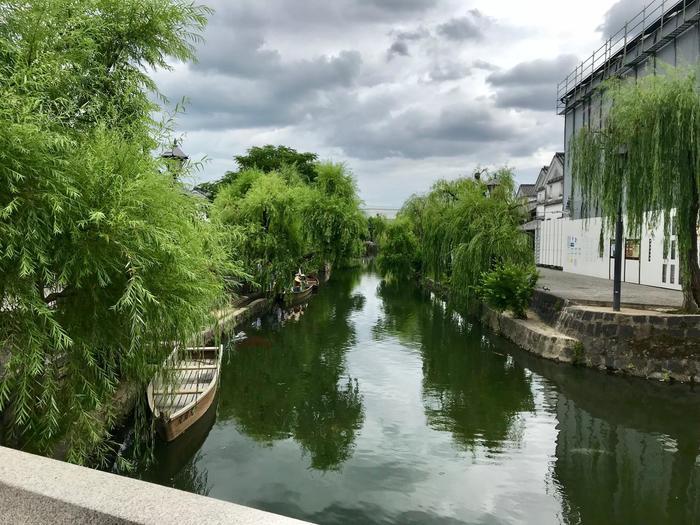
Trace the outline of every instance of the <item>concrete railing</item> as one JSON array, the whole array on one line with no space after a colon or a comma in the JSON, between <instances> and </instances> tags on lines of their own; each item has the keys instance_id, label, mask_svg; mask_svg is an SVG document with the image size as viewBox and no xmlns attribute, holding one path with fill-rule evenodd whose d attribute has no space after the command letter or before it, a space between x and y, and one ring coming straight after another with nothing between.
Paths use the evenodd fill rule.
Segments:
<instances>
[{"instance_id":1,"label":"concrete railing","mask_svg":"<svg viewBox=\"0 0 700 525\"><path fill-rule=\"evenodd\" d=\"M0 523L17 524L130 524L176 524L293 525L302 525L304 522L234 504L165 487L57 461L6 448L0 447Z\"/></svg>"}]
</instances>

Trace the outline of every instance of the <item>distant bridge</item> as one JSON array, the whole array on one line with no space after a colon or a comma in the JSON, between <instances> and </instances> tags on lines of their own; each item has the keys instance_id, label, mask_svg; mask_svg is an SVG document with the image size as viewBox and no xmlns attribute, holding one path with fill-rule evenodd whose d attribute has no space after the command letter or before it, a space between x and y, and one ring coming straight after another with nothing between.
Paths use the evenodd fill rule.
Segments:
<instances>
[{"instance_id":1,"label":"distant bridge","mask_svg":"<svg viewBox=\"0 0 700 525\"><path fill-rule=\"evenodd\" d=\"M361 209L365 215L369 217L372 216L380 215L384 216L388 218L395 218L400 208L384 207L365 207Z\"/></svg>"}]
</instances>

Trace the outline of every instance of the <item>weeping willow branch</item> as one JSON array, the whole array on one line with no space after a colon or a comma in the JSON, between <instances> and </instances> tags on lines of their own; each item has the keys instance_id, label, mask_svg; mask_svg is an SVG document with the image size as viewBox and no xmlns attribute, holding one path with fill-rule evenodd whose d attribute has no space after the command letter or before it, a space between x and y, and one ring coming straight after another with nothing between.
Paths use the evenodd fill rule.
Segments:
<instances>
[{"instance_id":1,"label":"weeping willow branch","mask_svg":"<svg viewBox=\"0 0 700 525\"><path fill-rule=\"evenodd\" d=\"M700 302L700 274L697 239L699 197L698 190L700 134L700 99L696 71L668 68L666 75L645 77L636 81L612 81L604 85L603 95L611 106L602 129L581 128L571 140L573 188L582 197L581 208L583 216L599 214L603 217L603 228L610 233L617 219L619 203L623 202L623 213L626 219L628 234L636 236L643 227L653 228L663 221L664 242L668 243L672 215L675 210L685 311L696 311Z\"/></svg>"}]
</instances>

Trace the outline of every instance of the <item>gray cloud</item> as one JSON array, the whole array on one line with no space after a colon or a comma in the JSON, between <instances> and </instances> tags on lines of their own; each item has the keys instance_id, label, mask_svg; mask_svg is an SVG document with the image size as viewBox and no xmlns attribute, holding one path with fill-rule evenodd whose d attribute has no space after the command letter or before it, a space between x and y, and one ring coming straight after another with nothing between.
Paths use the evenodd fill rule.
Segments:
<instances>
[{"instance_id":1,"label":"gray cloud","mask_svg":"<svg viewBox=\"0 0 700 525\"><path fill-rule=\"evenodd\" d=\"M387 57L390 61L395 55L405 56L409 56L409 52L407 43L402 40L398 40L393 42L387 52Z\"/></svg>"},{"instance_id":2,"label":"gray cloud","mask_svg":"<svg viewBox=\"0 0 700 525\"><path fill-rule=\"evenodd\" d=\"M390 36L394 36L397 40L412 41L417 41L430 36L429 30L421 26L421 27L411 30L404 31L400 30L394 30L389 33Z\"/></svg>"},{"instance_id":3,"label":"gray cloud","mask_svg":"<svg viewBox=\"0 0 700 525\"><path fill-rule=\"evenodd\" d=\"M597 28L606 38L615 34L624 27L626 22L630 20L642 11L645 5L649 3L649 0L619 0L606 12L603 23Z\"/></svg>"},{"instance_id":4,"label":"gray cloud","mask_svg":"<svg viewBox=\"0 0 700 525\"><path fill-rule=\"evenodd\" d=\"M188 112L177 120L182 132L193 138L184 144L188 154L205 153L214 160L203 179L217 178L229 165L231 156L260 143L282 143L371 169L358 175L364 187L396 187L396 183L371 185L366 181L392 177L394 182L403 178L398 166L431 166L426 178L439 175L433 166L475 166L528 157L541 148L559 148L561 136L557 117L538 113L508 111L512 108L550 109L563 58L522 64L504 71L495 64L503 55L495 49L532 36L475 11L453 13L454 0L307 0L298 3L287 0L202 0L216 9L205 34L206 42L199 46L199 63L158 74L157 81L162 91L173 100L189 96ZM389 167L391 174L366 167ZM382 202L386 196L377 194L372 201Z\"/></svg>"},{"instance_id":5,"label":"gray cloud","mask_svg":"<svg viewBox=\"0 0 700 525\"><path fill-rule=\"evenodd\" d=\"M486 71L498 71L499 67L489 62L483 60L477 59L472 63L472 67L476 69L480 69Z\"/></svg>"},{"instance_id":6,"label":"gray cloud","mask_svg":"<svg viewBox=\"0 0 700 525\"><path fill-rule=\"evenodd\" d=\"M491 84L498 87L528 85L536 85L544 83L555 83L561 79L577 62L577 57L573 55L560 55L552 59L539 59L521 63L510 69L502 72L495 72L488 76L488 80Z\"/></svg>"},{"instance_id":7,"label":"gray cloud","mask_svg":"<svg viewBox=\"0 0 700 525\"><path fill-rule=\"evenodd\" d=\"M426 157L483 154L490 150L520 151L523 142L528 142L527 130L511 123L500 114L498 110L482 103L465 101L464 93L455 90L449 97L455 100L436 112L420 108L401 109L395 100L387 95L362 101L346 99L341 103L348 110L322 121L323 129L330 130L329 141L341 147L346 155L365 160L376 160L388 157L417 159Z\"/></svg>"},{"instance_id":8,"label":"gray cloud","mask_svg":"<svg viewBox=\"0 0 700 525\"><path fill-rule=\"evenodd\" d=\"M216 10L211 22L225 26L246 27L266 27L283 28L290 30L305 28L320 32L326 29L334 31L346 24L355 22L372 23L396 22L402 20L413 20L416 16L435 8L441 4L443 0L305 0L301 2L292 2L288 0L204 0L207 5Z\"/></svg>"},{"instance_id":9,"label":"gray cloud","mask_svg":"<svg viewBox=\"0 0 700 525\"><path fill-rule=\"evenodd\" d=\"M508 70L491 73L486 79L495 89L495 99L497 106L509 108L539 110L553 110L555 106L556 90L556 85L577 63L577 58L572 55L561 55L552 59L540 59L528 62L523 62Z\"/></svg>"},{"instance_id":10,"label":"gray cloud","mask_svg":"<svg viewBox=\"0 0 700 525\"><path fill-rule=\"evenodd\" d=\"M286 64L278 63L268 66L264 82L255 75L247 78L214 72L204 75L192 75L185 83L179 78L170 76L160 82L160 88L169 99L176 100L186 96L189 100L190 111L181 118L182 124L195 129L219 129L290 125L327 108L327 94L342 89L351 89L359 77L363 59L357 51L344 51L333 57L322 56L311 60L294 61Z\"/></svg>"},{"instance_id":11,"label":"gray cloud","mask_svg":"<svg viewBox=\"0 0 700 525\"><path fill-rule=\"evenodd\" d=\"M429 73L429 79L433 82L443 82L457 80L461 79L467 76L471 73L473 68L462 62L452 61L448 60L441 63L435 63Z\"/></svg>"},{"instance_id":12,"label":"gray cloud","mask_svg":"<svg viewBox=\"0 0 700 525\"><path fill-rule=\"evenodd\" d=\"M478 10L473 9L465 16L452 19L438 26L437 32L448 39L456 41L479 40L484 37L483 30L488 21Z\"/></svg>"},{"instance_id":13,"label":"gray cloud","mask_svg":"<svg viewBox=\"0 0 700 525\"><path fill-rule=\"evenodd\" d=\"M395 39L387 51L387 59L390 60L396 55L403 56L410 56L408 42L416 42L430 37L430 31L423 26L410 30L393 30L389 32L389 35Z\"/></svg>"},{"instance_id":14,"label":"gray cloud","mask_svg":"<svg viewBox=\"0 0 700 525\"><path fill-rule=\"evenodd\" d=\"M372 11L387 13L415 13L425 11L436 6L439 2L436 0L358 0L350 3L356 3L362 8L368 8Z\"/></svg>"}]
</instances>

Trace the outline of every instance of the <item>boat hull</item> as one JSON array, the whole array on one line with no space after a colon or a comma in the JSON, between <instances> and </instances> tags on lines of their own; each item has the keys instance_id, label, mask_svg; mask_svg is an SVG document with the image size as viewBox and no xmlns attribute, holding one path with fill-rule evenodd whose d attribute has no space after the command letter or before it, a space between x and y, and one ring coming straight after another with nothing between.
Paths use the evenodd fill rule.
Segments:
<instances>
[{"instance_id":1,"label":"boat hull","mask_svg":"<svg viewBox=\"0 0 700 525\"><path fill-rule=\"evenodd\" d=\"M155 417L156 429L163 439L169 442L180 436L204 416L211 408L217 392L220 376L223 352L223 344L216 347L187 348L180 356L176 347L164 364L164 370L180 374L179 381L164 387L163 375L155 377L150 383L147 389L147 396L150 409ZM200 392L200 374L213 370L213 376ZM188 397L192 395L196 398L190 401ZM192 385L196 385L196 391L192 391Z\"/></svg>"},{"instance_id":2,"label":"boat hull","mask_svg":"<svg viewBox=\"0 0 700 525\"><path fill-rule=\"evenodd\" d=\"M206 394L200 398L196 404L184 413L174 418L168 418L162 417L158 419L157 429L163 439L169 442L175 440L206 414L211 408L216 395L218 384L218 376L216 385Z\"/></svg>"},{"instance_id":3,"label":"boat hull","mask_svg":"<svg viewBox=\"0 0 700 525\"><path fill-rule=\"evenodd\" d=\"M299 292L291 292L289 296L291 304L298 304L305 301L312 295L313 291L313 287L309 287L303 291Z\"/></svg>"}]
</instances>

